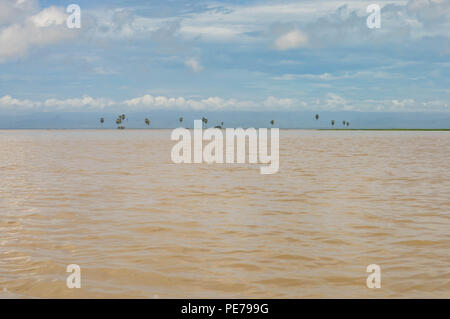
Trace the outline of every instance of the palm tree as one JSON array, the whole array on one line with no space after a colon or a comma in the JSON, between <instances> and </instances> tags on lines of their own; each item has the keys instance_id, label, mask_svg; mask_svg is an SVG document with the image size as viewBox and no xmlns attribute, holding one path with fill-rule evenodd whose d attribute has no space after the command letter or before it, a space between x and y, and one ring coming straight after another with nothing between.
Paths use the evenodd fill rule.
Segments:
<instances>
[{"instance_id":1,"label":"palm tree","mask_svg":"<svg viewBox=\"0 0 450 319\"><path fill-rule=\"evenodd\" d=\"M223 128L224 123L222 120L221 125Z\"/></svg>"},{"instance_id":2,"label":"palm tree","mask_svg":"<svg viewBox=\"0 0 450 319\"><path fill-rule=\"evenodd\" d=\"M271 120L270 123L272 126L274 125L275 121L273 120Z\"/></svg>"},{"instance_id":3,"label":"palm tree","mask_svg":"<svg viewBox=\"0 0 450 319\"><path fill-rule=\"evenodd\" d=\"M180 125L181 125L183 121L183 117L180 117L179 119Z\"/></svg>"},{"instance_id":4,"label":"palm tree","mask_svg":"<svg viewBox=\"0 0 450 319\"><path fill-rule=\"evenodd\" d=\"M121 125L124 119L125 119L125 115L120 115L116 120L116 124L119 126L116 128L120 129L124 129L126 128L122 125Z\"/></svg>"},{"instance_id":5,"label":"palm tree","mask_svg":"<svg viewBox=\"0 0 450 319\"><path fill-rule=\"evenodd\" d=\"M100 121L102 128L103 126L104 120L103 116L101 119L100 117Z\"/></svg>"},{"instance_id":6,"label":"palm tree","mask_svg":"<svg viewBox=\"0 0 450 319\"><path fill-rule=\"evenodd\" d=\"M320 119L319 118L319 114L316 114L315 117L316 120Z\"/></svg>"},{"instance_id":7,"label":"palm tree","mask_svg":"<svg viewBox=\"0 0 450 319\"><path fill-rule=\"evenodd\" d=\"M346 121L345 120L342 122L343 126L345 126L346 125Z\"/></svg>"},{"instance_id":8,"label":"palm tree","mask_svg":"<svg viewBox=\"0 0 450 319\"><path fill-rule=\"evenodd\" d=\"M206 126L208 122L208 119L204 117L202 117L202 123Z\"/></svg>"},{"instance_id":9,"label":"palm tree","mask_svg":"<svg viewBox=\"0 0 450 319\"><path fill-rule=\"evenodd\" d=\"M347 121L346 124L347 128L348 127L350 123Z\"/></svg>"},{"instance_id":10,"label":"palm tree","mask_svg":"<svg viewBox=\"0 0 450 319\"><path fill-rule=\"evenodd\" d=\"M150 120L147 118L145 118L145 123L148 127L150 124Z\"/></svg>"},{"instance_id":11,"label":"palm tree","mask_svg":"<svg viewBox=\"0 0 450 319\"><path fill-rule=\"evenodd\" d=\"M335 120L332 120L331 123L334 128L335 122Z\"/></svg>"}]
</instances>

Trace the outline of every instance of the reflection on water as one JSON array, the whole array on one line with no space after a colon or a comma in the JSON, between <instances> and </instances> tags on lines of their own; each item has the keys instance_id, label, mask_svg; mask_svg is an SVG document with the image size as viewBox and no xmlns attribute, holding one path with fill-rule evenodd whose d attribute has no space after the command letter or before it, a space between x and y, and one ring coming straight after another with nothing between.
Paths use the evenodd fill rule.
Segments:
<instances>
[{"instance_id":1,"label":"reflection on water","mask_svg":"<svg viewBox=\"0 0 450 319\"><path fill-rule=\"evenodd\" d=\"M272 175L260 175L256 165L219 164L215 165L173 164L170 159L170 130L128 131L0 131L0 297L225 297L450 297L450 135L446 132L356 132L280 131L280 173ZM383 288L375 290L366 288L366 266L373 263L381 265ZM66 288L66 266L74 263L81 266L82 289Z\"/></svg>"}]
</instances>

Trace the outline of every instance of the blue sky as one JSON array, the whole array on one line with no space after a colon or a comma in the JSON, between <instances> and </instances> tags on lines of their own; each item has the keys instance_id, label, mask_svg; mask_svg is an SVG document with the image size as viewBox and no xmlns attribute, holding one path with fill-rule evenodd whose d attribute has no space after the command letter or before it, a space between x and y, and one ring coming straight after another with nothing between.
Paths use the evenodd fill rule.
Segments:
<instances>
[{"instance_id":1,"label":"blue sky","mask_svg":"<svg viewBox=\"0 0 450 319\"><path fill-rule=\"evenodd\" d=\"M209 111L254 111L259 112L296 111L417 112L425 113L450 112L450 0L368 1L216 1L100 1L0 0L0 111L12 115L45 112L150 112L154 110ZM65 8L71 3L77 3L81 9L81 29L67 29ZM366 6L374 2L381 6L381 29L368 29Z\"/></svg>"}]
</instances>

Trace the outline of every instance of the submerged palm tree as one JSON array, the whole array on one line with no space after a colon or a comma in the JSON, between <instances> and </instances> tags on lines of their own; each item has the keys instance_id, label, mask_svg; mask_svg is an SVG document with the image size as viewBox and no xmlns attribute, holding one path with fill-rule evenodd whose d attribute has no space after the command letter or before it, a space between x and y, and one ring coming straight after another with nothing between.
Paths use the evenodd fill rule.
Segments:
<instances>
[{"instance_id":1,"label":"submerged palm tree","mask_svg":"<svg viewBox=\"0 0 450 319\"><path fill-rule=\"evenodd\" d=\"M148 127L150 124L150 120L147 118L145 118L145 123Z\"/></svg>"},{"instance_id":2,"label":"submerged palm tree","mask_svg":"<svg viewBox=\"0 0 450 319\"><path fill-rule=\"evenodd\" d=\"M347 121L346 124L347 128L348 127L350 123Z\"/></svg>"},{"instance_id":3,"label":"submerged palm tree","mask_svg":"<svg viewBox=\"0 0 450 319\"><path fill-rule=\"evenodd\" d=\"M100 117L100 121L102 128L103 126L104 120L103 116L101 119Z\"/></svg>"},{"instance_id":4,"label":"submerged palm tree","mask_svg":"<svg viewBox=\"0 0 450 319\"><path fill-rule=\"evenodd\" d=\"M121 114L123 115L120 115L120 117L123 123L125 120L128 122L128 119L125 114Z\"/></svg>"},{"instance_id":5,"label":"submerged palm tree","mask_svg":"<svg viewBox=\"0 0 450 319\"><path fill-rule=\"evenodd\" d=\"M181 125L183 121L183 117L180 117L179 119L180 125Z\"/></svg>"},{"instance_id":6,"label":"submerged palm tree","mask_svg":"<svg viewBox=\"0 0 450 319\"><path fill-rule=\"evenodd\" d=\"M315 117L316 120L320 119L319 118L319 114L316 114Z\"/></svg>"},{"instance_id":7,"label":"submerged palm tree","mask_svg":"<svg viewBox=\"0 0 450 319\"><path fill-rule=\"evenodd\" d=\"M206 126L208 122L208 119L204 117L202 117L202 124L204 124Z\"/></svg>"},{"instance_id":8,"label":"submerged palm tree","mask_svg":"<svg viewBox=\"0 0 450 319\"><path fill-rule=\"evenodd\" d=\"M335 125L335 121L333 120L331 120L331 125L334 126Z\"/></svg>"},{"instance_id":9,"label":"submerged palm tree","mask_svg":"<svg viewBox=\"0 0 450 319\"><path fill-rule=\"evenodd\" d=\"M222 120L221 124L222 128L224 126L224 122Z\"/></svg>"},{"instance_id":10,"label":"submerged palm tree","mask_svg":"<svg viewBox=\"0 0 450 319\"><path fill-rule=\"evenodd\" d=\"M275 121L273 120L271 120L270 123L272 126L274 125Z\"/></svg>"},{"instance_id":11,"label":"submerged palm tree","mask_svg":"<svg viewBox=\"0 0 450 319\"><path fill-rule=\"evenodd\" d=\"M119 126L116 128L120 129L124 129L126 128L122 125L121 125L124 119L125 119L125 115L120 115L116 120L116 124Z\"/></svg>"},{"instance_id":12,"label":"submerged palm tree","mask_svg":"<svg viewBox=\"0 0 450 319\"><path fill-rule=\"evenodd\" d=\"M343 126L345 126L346 125L346 121L345 120L342 122Z\"/></svg>"}]
</instances>

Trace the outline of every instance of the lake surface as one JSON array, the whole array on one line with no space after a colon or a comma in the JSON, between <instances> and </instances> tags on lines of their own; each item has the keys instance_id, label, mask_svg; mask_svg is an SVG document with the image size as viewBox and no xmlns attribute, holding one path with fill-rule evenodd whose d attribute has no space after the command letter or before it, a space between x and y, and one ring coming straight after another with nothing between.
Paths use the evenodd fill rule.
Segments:
<instances>
[{"instance_id":1,"label":"lake surface","mask_svg":"<svg viewBox=\"0 0 450 319\"><path fill-rule=\"evenodd\" d=\"M171 147L170 130L11 130L0 132L0 298L57 297L217 298L254 297L278 298L419 297L450 297L450 132L353 132L280 130L280 172L273 175L259 175L259 164L173 164L170 158ZM381 289L366 288L366 266L377 263L381 268ZM68 264L77 264L81 267L82 289L68 289L66 285Z\"/></svg>"}]
</instances>

